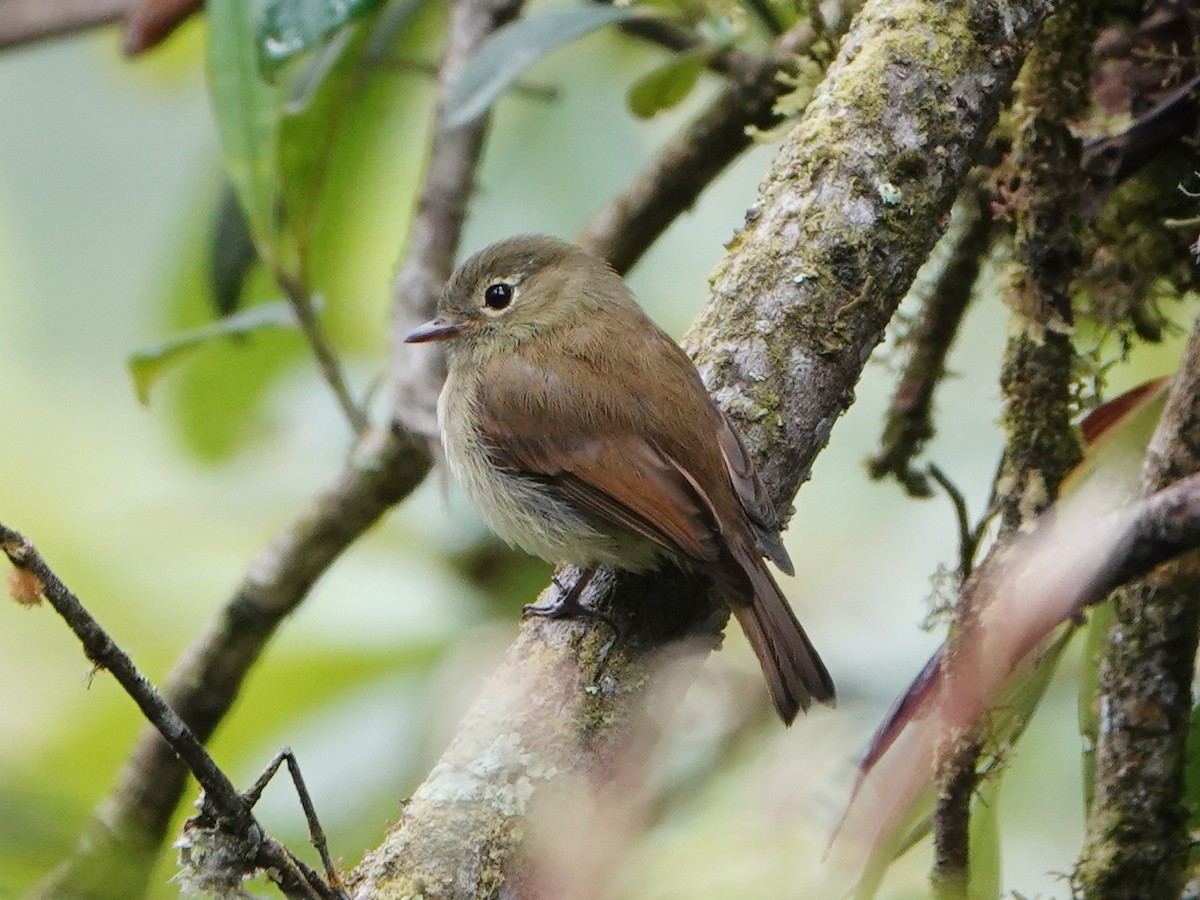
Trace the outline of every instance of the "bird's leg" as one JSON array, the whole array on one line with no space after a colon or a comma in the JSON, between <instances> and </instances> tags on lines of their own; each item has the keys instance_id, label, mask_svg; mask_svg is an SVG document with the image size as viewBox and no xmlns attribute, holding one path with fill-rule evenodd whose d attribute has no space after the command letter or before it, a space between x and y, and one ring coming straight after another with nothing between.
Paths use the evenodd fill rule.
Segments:
<instances>
[{"instance_id":1,"label":"bird's leg","mask_svg":"<svg viewBox=\"0 0 1200 900\"><path fill-rule=\"evenodd\" d=\"M574 583L568 588L561 583L557 575L552 576L552 581L559 593L558 599L544 605L528 604L523 607L523 616L534 616L552 619L575 617L588 617L598 619L608 625L616 634L620 635L620 630L616 624L609 616L582 602L581 598L584 591L595 575L597 570L593 567L583 570Z\"/></svg>"}]
</instances>

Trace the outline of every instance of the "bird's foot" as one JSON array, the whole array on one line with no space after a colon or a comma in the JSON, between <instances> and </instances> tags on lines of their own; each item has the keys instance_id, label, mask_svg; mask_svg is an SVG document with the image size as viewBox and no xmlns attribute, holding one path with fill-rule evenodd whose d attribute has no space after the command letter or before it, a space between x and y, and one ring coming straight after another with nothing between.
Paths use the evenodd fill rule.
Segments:
<instances>
[{"instance_id":1,"label":"bird's foot","mask_svg":"<svg viewBox=\"0 0 1200 900\"><path fill-rule=\"evenodd\" d=\"M583 592L596 574L596 568L589 568L583 570L574 583L568 587L563 585L556 574L551 579L559 595L554 601L543 605L531 604L523 606L523 616L533 616L551 619L582 617L598 619L604 623L619 637L621 632L614 620L606 614L582 602Z\"/></svg>"}]
</instances>

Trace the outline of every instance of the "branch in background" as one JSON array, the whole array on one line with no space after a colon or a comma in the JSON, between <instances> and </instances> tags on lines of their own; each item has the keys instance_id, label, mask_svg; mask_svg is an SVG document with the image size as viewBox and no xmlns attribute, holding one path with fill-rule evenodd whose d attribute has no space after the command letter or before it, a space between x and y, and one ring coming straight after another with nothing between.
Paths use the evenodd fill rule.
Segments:
<instances>
[{"instance_id":1,"label":"branch in background","mask_svg":"<svg viewBox=\"0 0 1200 900\"><path fill-rule=\"evenodd\" d=\"M1096 754L1094 788L1084 849L1072 882L1076 895L1089 898L1129 896L1180 896L1191 842L1182 798L1200 608L1200 562L1194 554L1160 570L1115 596L1115 616L1101 660L1099 708L1102 717ZM1198 321L1142 468L1142 493L1149 494L1200 468L1200 326Z\"/></svg>"},{"instance_id":2,"label":"branch in background","mask_svg":"<svg viewBox=\"0 0 1200 900\"><path fill-rule=\"evenodd\" d=\"M924 299L919 318L903 339L911 348L888 413L879 449L868 463L868 472L874 480L893 474L912 497L927 497L933 495L927 474L913 468L913 461L935 432L932 413L934 395L946 372L946 361L968 306L993 230L989 196L982 184L972 182L967 186L955 207L949 231L935 250L932 261L940 266L929 287L923 289ZM946 257L938 260L943 249Z\"/></svg>"},{"instance_id":3,"label":"branch in background","mask_svg":"<svg viewBox=\"0 0 1200 900\"><path fill-rule=\"evenodd\" d=\"M931 247L953 200L996 117L1026 49L1047 8L1041 3L1006 3L1002 10L910 0L865 7L807 112L781 145L750 216L715 276L710 301L685 340L716 399L738 423L776 505L786 508L851 397L866 360ZM400 822L350 879L358 897L416 894L434 886L448 896L489 896L526 887L539 854L526 853L531 807L564 783L605 784L622 768L622 749L636 745L656 661L672 647L685 657L685 678L716 639L728 610L698 601L698 584L674 573L635 576L601 570L584 599L616 620L623 636L614 646L605 627L589 621L529 621L467 715L442 759L405 807ZM558 823L569 832L570 816Z\"/></svg>"},{"instance_id":4,"label":"branch in background","mask_svg":"<svg viewBox=\"0 0 1200 900\"><path fill-rule=\"evenodd\" d=\"M0 0L0 50L68 35L119 21L131 7L135 0Z\"/></svg>"},{"instance_id":5,"label":"branch in background","mask_svg":"<svg viewBox=\"0 0 1200 900\"><path fill-rule=\"evenodd\" d=\"M579 238L579 244L608 260L618 272L627 272L675 218L692 206L704 188L752 144L747 128L767 129L776 122L775 101L793 88L779 77L789 69L796 54L810 49L815 39L812 29L802 24L779 39L770 57L748 58L746 67L731 74L731 81L708 107L668 143L611 204L594 219Z\"/></svg>"},{"instance_id":6,"label":"branch in background","mask_svg":"<svg viewBox=\"0 0 1200 900\"><path fill-rule=\"evenodd\" d=\"M517 16L524 0L463 0L453 7L447 45L439 70L433 133L424 180L408 239L407 257L394 282L391 340L392 348L404 348L403 338L416 326L432 318L438 297L455 264L463 224L474 185L475 174L490 119L490 114L460 128L447 130L443 123L443 109L453 84L472 53L490 33ZM424 346L419 352L393 350L390 367L394 421L435 443L437 439L436 401L446 374L442 349Z\"/></svg>"},{"instance_id":7,"label":"branch in background","mask_svg":"<svg viewBox=\"0 0 1200 900\"><path fill-rule=\"evenodd\" d=\"M200 784L203 791L202 812L188 824L207 829L205 840L210 850L217 841L228 853L198 862L196 874L204 886L227 885L240 887L243 877L263 869L287 896L295 898L336 898L338 894L323 883L320 877L263 830L250 813L261 787L252 796L240 794L191 730L76 597L53 572L33 545L17 532L0 523L0 548L19 572L25 573L23 603L28 603L33 590L47 599L82 643L85 654L98 670L109 671Z\"/></svg>"},{"instance_id":8,"label":"branch in background","mask_svg":"<svg viewBox=\"0 0 1200 900\"><path fill-rule=\"evenodd\" d=\"M317 317L313 299L306 287L281 269L274 269L272 276L278 285L283 289L302 332L314 356L322 377L330 387L339 406L355 434L361 439L370 426L366 413L354 400L345 379L339 359L328 341Z\"/></svg>"},{"instance_id":9,"label":"branch in background","mask_svg":"<svg viewBox=\"0 0 1200 900\"><path fill-rule=\"evenodd\" d=\"M1017 269L1010 291L1015 321L1002 364L1003 421L1008 437L995 495L1002 539L1033 520L1056 500L1063 477L1082 459L1080 436L1072 424L1071 384L1075 354L1070 335L1073 322L1070 287L1080 259L1080 146L1067 127L1084 108L1088 98L1089 48L1097 23L1084 4L1066 4L1049 20L1017 83L1015 104L1018 127L1009 161L1000 171L1008 171ZM968 884L970 806L984 742L979 734L947 737L955 745L938 764L939 795L933 818L935 857L931 881L941 891ZM947 644L947 654L953 658L976 616L971 592L963 592Z\"/></svg>"},{"instance_id":10,"label":"branch in background","mask_svg":"<svg viewBox=\"0 0 1200 900\"><path fill-rule=\"evenodd\" d=\"M286 529L255 558L236 593L168 677L164 698L202 742L208 739L231 706L246 675L283 619L298 606L319 576L329 568L339 555L422 480L432 464L424 441L393 431L381 430L366 435L334 482ZM186 768L154 729L146 728L137 742L114 789L100 807L75 852L40 884L36 895L47 898L81 895L117 898L140 896L185 786Z\"/></svg>"}]
</instances>

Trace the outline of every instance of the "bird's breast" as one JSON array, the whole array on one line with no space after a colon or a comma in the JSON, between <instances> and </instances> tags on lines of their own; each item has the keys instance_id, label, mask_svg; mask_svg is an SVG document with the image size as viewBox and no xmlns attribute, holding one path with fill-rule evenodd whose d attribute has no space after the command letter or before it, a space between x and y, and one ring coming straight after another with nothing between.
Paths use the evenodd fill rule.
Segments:
<instances>
[{"instance_id":1,"label":"bird's breast","mask_svg":"<svg viewBox=\"0 0 1200 900\"><path fill-rule=\"evenodd\" d=\"M547 480L510 471L497 466L488 450L480 428L479 376L451 370L439 399L438 416L447 463L464 493L490 528L505 541L551 563L566 562L582 566L610 565L635 570L651 566L657 555L656 548L638 535L599 524L564 498Z\"/></svg>"}]
</instances>

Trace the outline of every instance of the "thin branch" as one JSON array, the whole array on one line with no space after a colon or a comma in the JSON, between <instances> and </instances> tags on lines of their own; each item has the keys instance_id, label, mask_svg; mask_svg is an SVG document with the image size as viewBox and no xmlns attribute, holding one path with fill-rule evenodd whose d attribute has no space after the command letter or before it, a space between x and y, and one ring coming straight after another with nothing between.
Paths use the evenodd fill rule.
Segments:
<instances>
[{"instance_id":1,"label":"thin branch","mask_svg":"<svg viewBox=\"0 0 1200 900\"><path fill-rule=\"evenodd\" d=\"M865 6L823 86L779 150L759 192L756 213L730 243L730 251L715 275L709 303L685 339L712 393L738 424L775 503L785 510L845 407L867 359L933 242L1047 8L1042 3L1005 3L1002 13L977 15L978 7L911 1ZM600 570L584 600L616 620L624 636L609 651L608 629L589 621L525 621L518 639L467 714L448 750L404 809L401 821L349 879L356 896L415 893L432 884L449 896L492 896L524 884L530 807L545 793L576 779L585 784L606 784L637 737L658 662L669 647L683 654L684 681L714 642L729 612L709 601L695 580L672 572L639 576ZM931 55L922 49L935 44L947 52Z\"/></svg>"},{"instance_id":2,"label":"thin branch","mask_svg":"<svg viewBox=\"0 0 1200 900\"><path fill-rule=\"evenodd\" d=\"M993 231L989 196L982 185L972 182L966 187L955 208L950 228L930 260L940 266L927 293L917 322L904 339L912 347L888 412L880 447L868 464L869 475L876 480L893 474L912 497L927 497L932 493L925 474L913 468L913 461L934 434L933 403L935 393L946 373L946 361L970 301L983 259L989 247Z\"/></svg>"},{"instance_id":3,"label":"thin branch","mask_svg":"<svg viewBox=\"0 0 1200 900\"><path fill-rule=\"evenodd\" d=\"M261 795L281 765L286 763L309 828L310 841L318 852L325 870L326 880L330 886L340 891L343 887L340 874L333 862L328 847L328 842L323 828L320 823L312 799L300 770L298 761L289 747L284 747L276 755L255 783L243 796L250 806L256 805Z\"/></svg>"},{"instance_id":4,"label":"thin branch","mask_svg":"<svg viewBox=\"0 0 1200 900\"><path fill-rule=\"evenodd\" d=\"M59 37L118 22L133 4L134 0L0 0L0 50Z\"/></svg>"},{"instance_id":5,"label":"thin branch","mask_svg":"<svg viewBox=\"0 0 1200 900\"><path fill-rule=\"evenodd\" d=\"M200 638L180 660L166 682L165 698L201 741L206 741L230 708L248 672L281 622L299 605L311 587L348 546L421 482L432 464L425 442L393 430L372 431L362 440L337 478L253 560L241 585ZM154 729L144 729L109 797L96 809L95 820L73 854L39 886L40 897L70 896L98 870L106 873L102 896L121 898L140 895L184 789L186 769Z\"/></svg>"},{"instance_id":6,"label":"thin branch","mask_svg":"<svg viewBox=\"0 0 1200 900\"><path fill-rule=\"evenodd\" d=\"M97 669L109 671L199 783L204 793L202 817L211 821L220 834L225 846L247 847L243 855L221 860L220 866L210 866L210 877L227 878L232 867L234 881L262 866L288 897L305 898L336 897L333 892L316 888L304 867L293 855L263 832L251 813L253 800L239 793L223 771L210 756L199 739L125 653L51 569L34 546L18 532L0 523L0 548L16 568L35 577L42 593L79 639L87 657Z\"/></svg>"},{"instance_id":7,"label":"thin branch","mask_svg":"<svg viewBox=\"0 0 1200 900\"><path fill-rule=\"evenodd\" d=\"M338 404L356 436L361 438L370 426L366 413L352 397L339 361L318 320L312 297L306 286L279 269L273 271L273 277L284 291L316 360L322 376L334 394Z\"/></svg>"},{"instance_id":8,"label":"thin branch","mask_svg":"<svg viewBox=\"0 0 1200 900\"><path fill-rule=\"evenodd\" d=\"M938 466L931 464L928 469L928 474L945 492L953 504L959 536L959 558L958 575L960 585L970 577L983 533L986 527L986 517L979 525L972 527L970 520L966 499L960 490Z\"/></svg>"},{"instance_id":9,"label":"thin branch","mask_svg":"<svg viewBox=\"0 0 1200 900\"><path fill-rule=\"evenodd\" d=\"M1192 695L1191 690L1200 621L1200 561L1194 554L1160 570L1115 596L1115 615L1101 663L1098 705L1102 718L1095 758L1094 786L1085 846L1072 883L1079 896L1091 898L1129 896L1178 896L1183 885L1191 842L1183 794ZM1148 452L1141 476L1144 495L1200 468L1200 328L1198 320Z\"/></svg>"}]
</instances>

